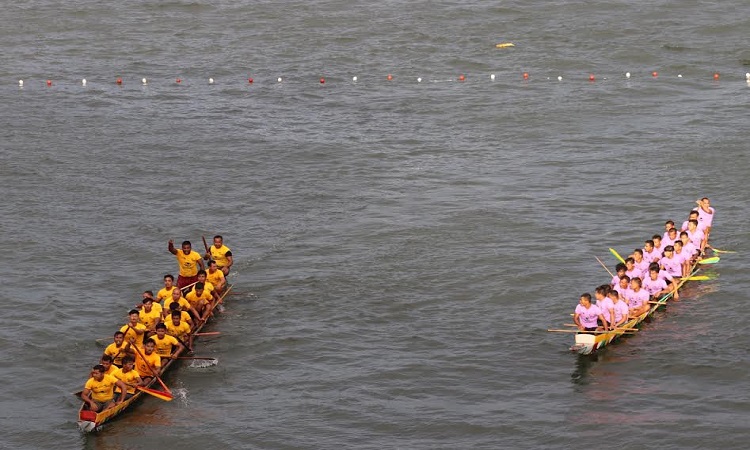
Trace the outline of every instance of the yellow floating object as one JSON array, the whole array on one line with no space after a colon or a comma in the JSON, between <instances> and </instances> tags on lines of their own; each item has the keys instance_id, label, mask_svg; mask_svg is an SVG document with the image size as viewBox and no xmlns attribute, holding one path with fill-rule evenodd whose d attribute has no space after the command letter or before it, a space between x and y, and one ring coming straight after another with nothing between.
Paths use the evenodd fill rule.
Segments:
<instances>
[{"instance_id":1,"label":"yellow floating object","mask_svg":"<svg viewBox=\"0 0 750 450\"><path fill-rule=\"evenodd\" d=\"M496 48L505 48L512 47L516 46L512 43L509 42L505 43L500 43L496 44Z\"/></svg>"}]
</instances>

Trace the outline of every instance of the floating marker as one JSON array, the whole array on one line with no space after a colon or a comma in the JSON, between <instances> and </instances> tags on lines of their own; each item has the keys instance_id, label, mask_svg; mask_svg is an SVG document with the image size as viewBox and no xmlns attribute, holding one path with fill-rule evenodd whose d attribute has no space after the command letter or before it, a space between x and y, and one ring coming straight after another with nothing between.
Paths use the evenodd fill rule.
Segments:
<instances>
[{"instance_id":1,"label":"floating marker","mask_svg":"<svg viewBox=\"0 0 750 450\"><path fill-rule=\"evenodd\" d=\"M84 77L81 81L82 86L86 86L87 85L87 81Z\"/></svg>"},{"instance_id":2,"label":"floating marker","mask_svg":"<svg viewBox=\"0 0 750 450\"><path fill-rule=\"evenodd\" d=\"M252 77L248 78L248 84L252 84L254 81Z\"/></svg>"},{"instance_id":3,"label":"floating marker","mask_svg":"<svg viewBox=\"0 0 750 450\"><path fill-rule=\"evenodd\" d=\"M459 75L458 80L459 81L461 82L465 81L465 77L463 74Z\"/></svg>"},{"instance_id":4,"label":"floating marker","mask_svg":"<svg viewBox=\"0 0 750 450\"><path fill-rule=\"evenodd\" d=\"M116 84L121 85L122 83L122 79L118 77L116 80Z\"/></svg>"},{"instance_id":5,"label":"floating marker","mask_svg":"<svg viewBox=\"0 0 750 450\"><path fill-rule=\"evenodd\" d=\"M320 79L320 84L324 84L325 82L325 80L322 76Z\"/></svg>"},{"instance_id":6,"label":"floating marker","mask_svg":"<svg viewBox=\"0 0 750 450\"><path fill-rule=\"evenodd\" d=\"M657 71L653 71L652 73L652 77L656 78L658 77L658 73Z\"/></svg>"},{"instance_id":7,"label":"floating marker","mask_svg":"<svg viewBox=\"0 0 750 450\"><path fill-rule=\"evenodd\" d=\"M490 78L493 82L495 79L495 74L491 74L490 77Z\"/></svg>"},{"instance_id":8,"label":"floating marker","mask_svg":"<svg viewBox=\"0 0 750 450\"><path fill-rule=\"evenodd\" d=\"M144 85L144 86L148 84L148 80L146 78L142 78L142 85Z\"/></svg>"},{"instance_id":9,"label":"floating marker","mask_svg":"<svg viewBox=\"0 0 750 450\"><path fill-rule=\"evenodd\" d=\"M277 80L278 83L281 83L282 82L282 78L280 77L278 77Z\"/></svg>"},{"instance_id":10,"label":"floating marker","mask_svg":"<svg viewBox=\"0 0 750 450\"><path fill-rule=\"evenodd\" d=\"M418 83L421 83L422 82L422 78L420 77L418 77L417 80Z\"/></svg>"},{"instance_id":11,"label":"floating marker","mask_svg":"<svg viewBox=\"0 0 750 450\"><path fill-rule=\"evenodd\" d=\"M353 76L352 79L353 82L357 82L358 78L357 76Z\"/></svg>"},{"instance_id":12,"label":"floating marker","mask_svg":"<svg viewBox=\"0 0 750 450\"><path fill-rule=\"evenodd\" d=\"M24 82L22 79L18 81L19 87L23 87L24 83Z\"/></svg>"},{"instance_id":13,"label":"floating marker","mask_svg":"<svg viewBox=\"0 0 750 450\"><path fill-rule=\"evenodd\" d=\"M631 76L630 72L626 72L625 77L628 79L630 79Z\"/></svg>"},{"instance_id":14,"label":"floating marker","mask_svg":"<svg viewBox=\"0 0 750 450\"><path fill-rule=\"evenodd\" d=\"M394 80L393 79L393 76L390 74L387 75L387 80L390 81Z\"/></svg>"},{"instance_id":15,"label":"floating marker","mask_svg":"<svg viewBox=\"0 0 750 450\"><path fill-rule=\"evenodd\" d=\"M47 86L51 86L52 85L52 81L48 79L47 81L46 79L46 84Z\"/></svg>"},{"instance_id":16,"label":"floating marker","mask_svg":"<svg viewBox=\"0 0 750 450\"><path fill-rule=\"evenodd\" d=\"M589 81L591 81L591 82L595 81L595 76L594 74L590 74L589 77Z\"/></svg>"},{"instance_id":17,"label":"floating marker","mask_svg":"<svg viewBox=\"0 0 750 450\"><path fill-rule=\"evenodd\" d=\"M514 44L510 42L506 42L508 43L500 43L496 44L496 48L505 48L514 47Z\"/></svg>"},{"instance_id":18,"label":"floating marker","mask_svg":"<svg viewBox=\"0 0 750 450\"><path fill-rule=\"evenodd\" d=\"M750 81L750 72L749 72L745 74L746 78L746 80Z\"/></svg>"},{"instance_id":19,"label":"floating marker","mask_svg":"<svg viewBox=\"0 0 750 450\"><path fill-rule=\"evenodd\" d=\"M524 72L523 75L524 80L528 80L529 76L530 75L526 72Z\"/></svg>"},{"instance_id":20,"label":"floating marker","mask_svg":"<svg viewBox=\"0 0 750 450\"><path fill-rule=\"evenodd\" d=\"M720 76L719 73L714 73L713 78L714 80L718 80Z\"/></svg>"},{"instance_id":21,"label":"floating marker","mask_svg":"<svg viewBox=\"0 0 750 450\"><path fill-rule=\"evenodd\" d=\"M213 78L209 78L208 81L210 85L214 84L214 80Z\"/></svg>"},{"instance_id":22,"label":"floating marker","mask_svg":"<svg viewBox=\"0 0 750 450\"><path fill-rule=\"evenodd\" d=\"M682 78L682 74L678 74L677 78L678 76L678 78Z\"/></svg>"},{"instance_id":23,"label":"floating marker","mask_svg":"<svg viewBox=\"0 0 750 450\"><path fill-rule=\"evenodd\" d=\"M559 76L557 77L558 81L562 81L563 77L562 79L562 76Z\"/></svg>"},{"instance_id":24,"label":"floating marker","mask_svg":"<svg viewBox=\"0 0 750 450\"><path fill-rule=\"evenodd\" d=\"M176 81L177 84L179 84L183 81L179 78L177 78Z\"/></svg>"}]
</instances>

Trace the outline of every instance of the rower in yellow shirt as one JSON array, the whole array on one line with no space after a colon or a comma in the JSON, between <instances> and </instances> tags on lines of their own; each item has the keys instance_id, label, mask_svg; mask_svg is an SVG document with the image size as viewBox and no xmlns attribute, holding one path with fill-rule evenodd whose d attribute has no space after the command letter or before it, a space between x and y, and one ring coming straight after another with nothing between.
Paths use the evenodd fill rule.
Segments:
<instances>
[{"instance_id":1,"label":"rower in yellow shirt","mask_svg":"<svg viewBox=\"0 0 750 450\"><path fill-rule=\"evenodd\" d=\"M206 272L206 280L214 286L217 293L219 296L223 292L226 282L226 280L223 271L219 270L216 261L210 259L207 264L208 264L208 268Z\"/></svg>"},{"instance_id":2,"label":"rower in yellow shirt","mask_svg":"<svg viewBox=\"0 0 750 450\"><path fill-rule=\"evenodd\" d=\"M230 269L233 264L233 258L231 250L223 244L223 238L220 234L213 237L213 245L209 247L208 252L204 255L204 259L216 261L218 268L226 275L228 274Z\"/></svg>"},{"instance_id":3,"label":"rower in yellow shirt","mask_svg":"<svg viewBox=\"0 0 750 450\"><path fill-rule=\"evenodd\" d=\"M207 311L206 305L210 303L213 299L211 293L206 290L203 283L199 282L194 287L185 297L185 298L198 313L202 315L198 316L204 319L206 319L203 315L205 310Z\"/></svg>"},{"instance_id":4,"label":"rower in yellow shirt","mask_svg":"<svg viewBox=\"0 0 750 450\"><path fill-rule=\"evenodd\" d=\"M140 317L140 310L134 309L129 311L129 322L120 329L121 332L125 333L125 341L141 346L143 342L144 336L148 329L141 323L139 323Z\"/></svg>"},{"instance_id":5,"label":"rower in yellow shirt","mask_svg":"<svg viewBox=\"0 0 750 450\"><path fill-rule=\"evenodd\" d=\"M161 312L156 310L154 307L153 298L145 298L143 301L143 306L139 313L139 322L145 326L149 332L155 331L156 324L161 323L162 316Z\"/></svg>"},{"instance_id":6,"label":"rower in yellow shirt","mask_svg":"<svg viewBox=\"0 0 750 450\"><path fill-rule=\"evenodd\" d=\"M125 399L125 393L127 388L123 382L112 376L104 373L105 368L99 364L94 366L91 372L91 376L87 381L81 395L82 400L86 403L88 409L95 412L98 412L115 407L115 402L114 390L117 386L121 392L120 397L116 404L122 403Z\"/></svg>"},{"instance_id":7,"label":"rower in yellow shirt","mask_svg":"<svg viewBox=\"0 0 750 450\"><path fill-rule=\"evenodd\" d=\"M204 270L200 270L197 275L198 283L204 283L204 290L208 291L214 299L218 300L219 296L214 285L211 282L207 281L207 272ZM195 285L194 285L191 290L195 290Z\"/></svg>"},{"instance_id":8,"label":"rower in yellow shirt","mask_svg":"<svg viewBox=\"0 0 750 450\"><path fill-rule=\"evenodd\" d=\"M103 354L100 359L100 364L105 368L104 373L107 375L112 375L119 368L113 365L113 359L111 355Z\"/></svg>"},{"instance_id":9,"label":"rower in yellow shirt","mask_svg":"<svg viewBox=\"0 0 750 450\"><path fill-rule=\"evenodd\" d=\"M197 252L193 251L190 241L183 241L179 251L175 248L173 240L169 240L168 245L168 250L177 258L179 269L179 275L177 281L177 287L181 289L194 282L197 281L196 276L199 269L204 269L204 264L202 258Z\"/></svg>"},{"instance_id":10,"label":"rower in yellow shirt","mask_svg":"<svg viewBox=\"0 0 750 450\"><path fill-rule=\"evenodd\" d=\"M164 323L159 323L156 327L156 335L151 338L155 343L156 346L155 351L162 359L170 358L175 359L180 352L185 348L179 340L173 336L166 334L167 328Z\"/></svg>"},{"instance_id":11,"label":"rower in yellow shirt","mask_svg":"<svg viewBox=\"0 0 750 450\"><path fill-rule=\"evenodd\" d=\"M168 274L163 277L164 287L157 292L156 299L157 301L162 303L163 309L168 309L168 302L171 301L172 295L173 290L177 288L174 285L174 278L172 274Z\"/></svg>"},{"instance_id":12,"label":"rower in yellow shirt","mask_svg":"<svg viewBox=\"0 0 750 450\"><path fill-rule=\"evenodd\" d=\"M121 331L114 332L114 342L108 345L104 350L104 354L112 357L113 361L112 361L115 366L120 367L122 366L122 358L128 354L133 352L133 350L129 348L129 343L125 343L124 338L125 334Z\"/></svg>"},{"instance_id":13,"label":"rower in yellow shirt","mask_svg":"<svg viewBox=\"0 0 750 450\"><path fill-rule=\"evenodd\" d=\"M170 309L168 312L167 316L164 320L165 323L168 323L171 319L171 314L176 311L180 313L181 321L185 322L192 328L194 327L194 323L192 320L190 313L181 309L179 303L174 302L170 305Z\"/></svg>"},{"instance_id":14,"label":"rower in yellow shirt","mask_svg":"<svg viewBox=\"0 0 750 450\"><path fill-rule=\"evenodd\" d=\"M162 314L162 307L156 299L154 295L153 291L147 290L142 293L142 298L141 303L136 304L134 307L137 309L143 309L143 300L148 298L152 299L153 303L153 307L158 313Z\"/></svg>"},{"instance_id":15,"label":"rower in yellow shirt","mask_svg":"<svg viewBox=\"0 0 750 450\"><path fill-rule=\"evenodd\" d=\"M126 400L135 394L135 386L144 386L146 383L141 379L140 374L134 368L135 357L128 355L123 358L123 366L121 369L117 369L112 375L113 376L122 382L127 386Z\"/></svg>"},{"instance_id":16,"label":"rower in yellow shirt","mask_svg":"<svg viewBox=\"0 0 750 450\"><path fill-rule=\"evenodd\" d=\"M193 335L191 333L191 327L185 322L181 320L181 314L177 311L172 311L171 320L167 320L165 323L167 333L187 345L188 350L192 352Z\"/></svg>"},{"instance_id":17,"label":"rower in yellow shirt","mask_svg":"<svg viewBox=\"0 0 750 450\"><path fill-rule=\"evenodd\" d=\"M159 374L161 369L161 358L155 351L156 346L154 340L150 338L145 340L143 347L140 348L140 353L136 352L135 363L135 368L145 383L148 383L154 376Z\"/></svg>"},{"instance_id":18,"label":"rower in yellow shirt","mask_svg":"<svg viewBox=\"0 0 750 450\"><path fill-rule=\"evenodd\" d=\"M194 317L196 321L200 319L200 315L198 311L194 308L188 300L183 297L179 289L172 290L172 300L167 306L164 320L167 321L168 319L168 314L170 314L171 309L171 303L178 303L183 311L187 311Z\"/></svg>"}]
</instances>

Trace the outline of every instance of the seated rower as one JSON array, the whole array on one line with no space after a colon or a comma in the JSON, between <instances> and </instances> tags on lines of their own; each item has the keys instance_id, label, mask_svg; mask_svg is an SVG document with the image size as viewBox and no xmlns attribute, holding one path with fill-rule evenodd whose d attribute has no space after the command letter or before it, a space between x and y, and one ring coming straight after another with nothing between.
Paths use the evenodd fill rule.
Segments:
<instances>
[{"instance_id":1,"label":"seated rower","mask_svg":"<svg viewBox=\"0 0 750 450\"><path fill-rule=\"evenodd\" d=\"M187 323L192 329L194 325L193 321L190 314L186 311L182 310L180 306L177 302L173 302L170 306L166 319L162 322L167 323L171 318L172 313L176 311L180 313L181 320Z\"/></svg>"},{"instance_id":2,"label":"seated rower","mask_svg":"<svg viewBox=\"0 0 750 450\"><path fill-rule=\"evenodd\" d=\"M156 324L161 322L162 316L161 311L157 311L154 307L153 298L144 298L142 308L139 313L139 322L145 326L147 330L148 336L155 333Z\"/></svg>"},{"instance_id":3,"label":"seated rower","mask_svg":"<svg viewBox=\"0 0 750 450\"><path fill-rule=\"evenodd\" d=\"M642 271L636 267L635 263L635 259L633 257L629 257L625 259L626 269L625 275L627 275L631 280L635 277L642 277Z\"/></svg>"},{"instance_id":4,"label":"seated rower","mask_svg":"<svg viewBox=\"0 0 750 450\"><path fill-rule=\"evenodd\" d=\"M673 245L675 241L679 240L679 238L678 233L676 228L673 228L668 231L667 236L665 236L662 240L662 244L665 246L669 245Z\"/></svg>"},{"instance_id":5,"label":"seated rower","mask_svg":"<svg viewBox=\"0 0 750 450\"><path fill-rule=\"evenodd\" d=\"M683 251L682 241L678 240L673 244L674 250L674 257L676 260L681 262L682 273L681 277L683 278L688 277L692 265L693 255Z\"/></svg>"},{"instance_id":6,"label":"seated rower","mask_svg":"<svg viewBox=\"0 0 750 450\"><path fill-rule=\"evenodd\" d=\"M680 230L682 232L686 231L688 228L688 224L690 220L694 220L698 221L698 229L705 232L705 224L704 224L700 221L699 220L699 215L698 211L694 210L691 210L690 212L687 220L683 222L683 223Z\"/></svg>"},{"instance_id":7,"label":"seated rower","mask_svg":"<svg viewBox=\"0 0 750 450\"><path fill-rule=\"evenodd\" d=\"M115 400L114 391L115 387L120 387L121 393L117 404L122 403L125 399L126 386L121 381L110 375L105 374L105 368L101 365L95 365L91 372L91 376L87 381L81 395L82 400L86 403L88 409L95 412L100 412L111 408L115 406Z\"/></svg>"},{"instance_id":8,"label":"seated rower","mask_svg":"<svg viewBox=\"0 0 750 450\"><path fill-rule=\"evenodd\" d=\"M172 290L172 300L169 305L171 308L171 303L178 303L183 311L189 312L196 322L200 319L200 315L197 310L194 309L189 301L182 296L182 292L178 289ZM170 314L170 310L168 307L166 314ZM165 322L168 320L165 316Z\"/></svg>"},{"instance_id":9,"label":"seated rower","mask_svg":"<svg viewBox=\"0 0 750 450\"><path fill-rule=\"evenodd\" d=\"M627 275L623 275L620 279L618 285L613 288L618 291L621 299L626 302L631 291L630 286L631 279Z\"/></svg>"},{"instance_id":10,"label":"seated rower","mask_svg":"<svg viewBox=\"0 0 750 450\"><path fill-rule=\"evenodd\" d=\"M707 243L707 238L706 234L702 231L698 229L698 220L689 220L688 223L688 227L686 231L689 239L692 244L702 252L703 252Z\"/></svg>"},{"instance_id":11,"label":"seated rower","mask_svg":"<svg viewBox=\"0 0 750 450\"><path fill-rule=\"evenodd\" d=\"M624 325L627 321L629 317L629 308L627 303L623 300L621 300L619 292L615 290L610 290L607 295L613 306L612 309L614 313L614 320L610 323L611 329L615 329Z\"/></svg>"},{"instance_id":12,"label":"seated rower","mask_svg":"<svg viewBox=\"0 0 750 450\"><path fill-rule=\"evenodd\" d=\"M650 297L656 300L669 293L672 289L669 288L666 281L659 277L659 268L658 265L650 268L648 277L643 280L643 289L649 293Z\"/></svg>"},{"instance_id":13,"label":"seated rower","mask_svg":"<svg viewBox=\"0 0 750 450\"><path fill-rule=\"evenodd\" d=\"M111 355L103 354L100 359L100 365L104 367L104 373L107 375L112 375L118 368L113 365L113 359Z\"/></svg>"},{"instance_id":14,"label":"seated rower","mask_svg":"<svg viewBox=\"0 0 750 450\"><path fill-rule=\"evenodd\" d=\"M601 285L596 288L594 295L596 301L595 305L600 309L601 313L605 320L605 322L598 324L606 330L612 329L613 313L614 306L607 295L612 288L608 285Z\"/></svg>"},{"instance_id":15,"label":"seated rower","mask_svg":"<svg viewBox=\"0 0 750 450\"><path fill-rule=\"evenodd\" d=\"M662 241L662 237L660 235L654 234L656 235L653 235L651 240L653 241L654 245L654 250L657 252L659 259L663 256L663 251L665 247L665 245Z\"/></svg>"},{"instance_id":16,"label":"seated rower","mask_svg":"<svg viewBox=\"0 0 750 450\"><path fill-rule=\"evenodd\" d=\"M206 272L206 280L214 286L216 291L218 295L222 294L226 284L226 279L223 272L218 267L216 261L212 260L208 260L208 268Z\"/></svg>"},{"instance_id":17,"label":"seated rower","mask_svg":"<svg viewBox=\"0 0 750 450\"><path fill-rule=\"evenodd\" d=\"M675 229L675 225L674 221L670 220L669 220L665 222L665 231L662 236L662 242L664 242L668 240L670 230Z\"/></svg>"},{"instance_id":18,"label":"seated rower","mask_svg":"<svg viewBox=\"0 0 750 450\"><path fill-rule=\"evenodd\" d=\"M670 246L665 247L663 258L660 259L659 263L662 269L666 271L672 278L678 278L682 277L682 261L681 261L674 257L674 246Z\"/></svg>"},{"instance_id":19,"label":"seated rower","mask_svg":"<svg viewBox=\"0 0 750 450\"><path fill-rule=\"evenodd\" d=\"M170 274L166 274L163 278L164 284L164 288L158 291L156 298L156 301L161 302L164 309L168 309L168 305L172 299L172 293L176 286L174 286L174 277Z\"/></svg>"},{"instance_id":20,"label":"seated rower","mask_svg":"<svg viewBox=\"0 0 750 450\"><path fill-rule=\"evenodd\" d=\"M148 384L154 376L159 374L161 367L161 358L155 351L155 343L153 339L149 338L144 341L144 345L140 349L140 353L136 352L135 363L135 369L146 384Z\"/></svg>"},{"instance_id":21,"label":"seated rower","mask_svg":"<svg viewBox=\"0 0 750 450\"><path fill-rule=\"evenodd\" d=\"M617 288L621 277L626 275L627 268L626 264L622 263L618 263L615 267L615 275L612 279L610 283L610 284L613 288Z\"/></svg>"},{"instance_id":22,"label":"seated rower","mask_svg":"<svg viewBox=\"0 0 750 450\"><path fill-rule=\"evenodd\" d=\"M653 240L650 239L645 241L645 245L643 249L643 254L644 258L649 264L657 261L661 258L661 253L656 250L654 244Z\"/></svg>"},{"instance_id":23,"label":"seated rower","mask_svg":"<svg viewBox=\"0 0 750 450\"><path fill-rule=\"evenodd\" d=\"M230 269L233 264L233 258L231 250L223 244L223 238L220 234L213 237L213 245L209 247L209 251L204 255L204 259L216 261L218 269L222 271L225 276L228 275Z\"/></svg>"},{"instance_id":24,"label":"seated rower","mask_svg":"<svg viewBox=\"0 0 750 450\"><path fill-rule=\"evenodd\" d=\"M156 346L155 351L162 359L175 359L180 352L185 349L184 345L173 336L166 334L167 328L163 322L156 325L156 335L151 338L155 343Z\"/></svg>"},{"instance_id":25,"label":"seated rower","mask_svg":"<svg viewBox=\"0 0 750 450\"><path fill-rule=\"evenodd\" d=\"M181 313L177 311L173 311L170 320L164 322L166 327L167 333L187 345L187 349L192 352L193 336L191 333L191 327L185 322L181 320Z\"/></svg>"},{"instance_id":26,"label":"seated rower","mask_svg":"<svg viewBox=\"0 0 750 450\"><path fill-rule=\"evenodd\" d=\"M125 333L125 341L129 342L133 342L137 345L142 346L144 336L147 331L146 327L140 322L140 311L136 309L132 309L129 313L129 322L120 329L121 332Z\"/></svg>"},{"instance_id":27,"label":"seated rower","mask_svg":"<svg viewBox=\"0 0 750 450\"><path fill-rule=\"evenodd\" d=\"M641 274L645 276L648 272L648 267L650 263L644 259L643 250L639 249L635 249L632 256L636 268Z\"/></svg>"},{"instance_id":28,"label":"seated rower","mask_svg":"<svg viewBox=\"0 0 750 450\"><path fill-rule=\"evenodd\" d=\"M207 272L204 270L198 272L198 283L204 283L204 290L211 294L212 298L218 301L219 300L219 296L214 285L211 282L207 281ZM192 290L196 290L194 289L197 284L193 286Z\"/></svg>"},{"instance_id":29,"label":"seated rower","mask_svg":"<svg viewBox=\"0 0 750 450\"><path fill-rule=\"evenodd\" d=\"M631 280L631 287L626 297L629 309L629 316L632 318L638 317L650 309L649 298L649 293L642 289L642 282L640 278L636 277Z\"/></svg>"},{"instance_id":30,"label":"seated rower","mask_svg":"<svg viewBox=\"0 0 750 450\"><path fill-rule=\"evenodd\" d=\"M112 375L127 386L126 395L125 399L128 399L134 395L136 386L145 386L146 384L141 378L139 373L134 368L135 357L128 355L123 358L123 366L121 369L117 369Z\"/></svg>"},{"instance_id":31,"label":"seated rower","mask_svg":"<svg viewBox=\"0 0 750 450\"><path fill-rule=\"evenodd\" d=\"M104 354L112 357L112 361L115 366L120 367L122 366L122 358L131 352L133 352L133 350L129 348L129 344L125 344L124 338L125 334L121 331L114 332L114 342L108 345L104 350Z\"/></svg>"},{"instance_id":32,"label":"seated rower","mask_svg":"<svg viewBox=\"0 0 750 450\"><path fill-rule=\"evenodd\" d=\"M134 308L139 309L143 309L143 300L150 298L152 301L152 308L156 310L160 315L162 312L162 306L158 302L154 296L153 291L147 290L142 293L142 301L134 306Z\"/></svg>"},{"instance_id":33,"label":"seated rower","mask_svg":"<svg viewBox=\"0 0 750 450\"><path fill-rule=\"evenodd\" d=\"M579 305L576 306L575 311L574 320L580 331L595 331L599 329L597 322L598 320L603 323L607 323L601 312L600 308L591 303L591 296L589 293L585 293L580 296Z\"/></svg>"},{"instance_id":34,"label":"seated rower","mask_svg":"<svg viewBox=\"0 0 750 450\"><path fill-rule=\"evenodd\" d=\"M202 319L199 321L204 321L208 318L203 316L208 314L208 310L207 306L213 300L213 296L204 287L204 283L198 282L194 287L184 298L189 302L193 309L199 313L198 319Z\"/></svg>"}]
</instances>

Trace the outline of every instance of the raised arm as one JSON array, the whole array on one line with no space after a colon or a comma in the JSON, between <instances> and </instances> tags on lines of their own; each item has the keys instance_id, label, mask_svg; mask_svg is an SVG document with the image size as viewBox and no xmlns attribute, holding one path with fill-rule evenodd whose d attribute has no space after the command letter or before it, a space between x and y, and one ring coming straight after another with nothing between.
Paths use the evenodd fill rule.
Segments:
<instances>
[{"instance_id":1,"label":"raised arm","mask_svg":"<svg viewBox=\"0 0 750 450\"><path fill-rule=\"evenodd\" d=\"M175 255L177 254L177 250L174 246L174 244L173 240L170 239L168 242L168 248L169 252Z\"/></svg>"}]
</instances>

